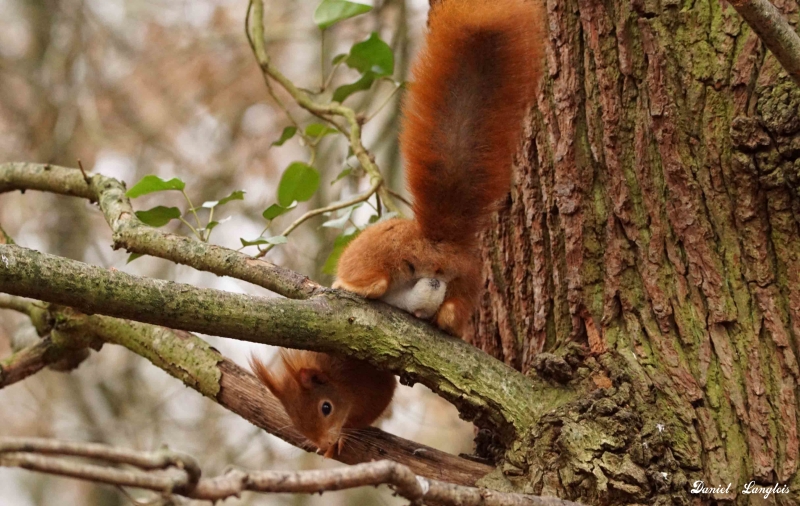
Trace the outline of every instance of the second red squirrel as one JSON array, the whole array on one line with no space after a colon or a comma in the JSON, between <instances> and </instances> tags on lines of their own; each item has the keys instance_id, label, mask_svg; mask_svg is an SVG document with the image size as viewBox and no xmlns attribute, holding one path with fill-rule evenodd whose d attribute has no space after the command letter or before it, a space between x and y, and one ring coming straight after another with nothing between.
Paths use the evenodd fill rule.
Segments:
<instances>
[{"instance_id":1,"label":"second red squirrel","mask_svg":"<svg viewBox=\"0 0 800 506\"><path fill-rule=\"evenodd\" d=\"M392 399L396 385L395 377L391 373L378 370L363 361L304 350L281 349L277 362L268 366L252 355L249 364L256 375L282 403L295 428L329 458L341 452L346 440L348 430L368 427L385 411Z\"/></svg>"},{"instance_id":2,"label":"second red squirrel","mask_svg":"<svg viewBox=\"0 0 800 506\"><path fill-rule=\"evenodd\" d=\"M521 133L523 117L533 100L542 65L545 17L542 12L540 0L445 0L432 6L429 18L429 31L423 48L412 70L413 80L403 106L403 120L400 144L405 159L408 187L414 198L414 219L390 219L367 228L345 249L339 260L334 288L342 288L368 298L381 298L414 288L422 277L446 282L446 294L434 317L435 324L453 335L463 335L479 296L482 283L478 239L497 203L510 189L512 158Z\"/></svg>"}]
</instances>

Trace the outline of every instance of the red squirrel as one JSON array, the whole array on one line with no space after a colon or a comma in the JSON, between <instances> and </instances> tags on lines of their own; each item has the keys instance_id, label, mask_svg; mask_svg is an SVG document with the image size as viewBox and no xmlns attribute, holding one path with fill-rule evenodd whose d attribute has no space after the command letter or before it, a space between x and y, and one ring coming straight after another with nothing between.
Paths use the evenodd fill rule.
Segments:
<instances>
[{"instance_id":1,"label":"red squirrel","mask_svg":"<svg viewBox=\"0 0 800 506\"><path fill-rule=\"evenodd\" d=\"M407 186L414 199L414 220L395 218L368 227L346 247L339 260L334 288L341 288L368 298L381 298L415 287L419 278L432 278L446 283L446 294L433 319L440 328L459 337L465 332L482 287L478 237L498 203L510 190L512 158L521 133L523 117L532 103L543 62L544 22L541 0L445 0L432 6L425 45L412 69L413 81L402 107L403 117L400 144L406 163Z\"/></svg>"},{"instance_id":2,"label":"red squirrel","mask_svg":"<svg viewBox=\"0 0 800 506\"><path fill-rule=\"evenodd\" d=\"M304 350L280 349L279 364L266 365L254 356L250 357L250 365L256 375L282 403L295 428L319 448L326 458L330 458L341 452L347 438L347 430L368 427L385 411L392 399L396 385L395 375L377 369L363 361Z\"/></svg>"}]
</instances>

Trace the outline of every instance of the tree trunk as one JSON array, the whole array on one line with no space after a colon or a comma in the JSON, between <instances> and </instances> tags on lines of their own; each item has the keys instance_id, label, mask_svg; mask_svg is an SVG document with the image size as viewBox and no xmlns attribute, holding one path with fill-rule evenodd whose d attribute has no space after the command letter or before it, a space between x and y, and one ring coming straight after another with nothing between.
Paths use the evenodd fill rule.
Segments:
<instances>
[{"instance_id":1,"label":"tree trunk","mask_svg":"<svg viewBox=\"0 0 800 506\"><path fill-rule=\"evenodd\" d=\"M538 380L564 384L564 401L555 412L540 414L517 479L526 491L565 497L591 504L696 504L735 498L736 504L762 503L764 494L742 494L742 487L752 480L761 485L787 484L790 493L770 495L766 503L794 504L800 501L797 420L798 346L800 315L800 91L730 5L711 0L689 2L638 0L549 0L548 76L541 89L528 140L520 153L515 186L484 243L484 268L488 288L475 323L475 345ZM781 0L775 3L794 24L799 16L796 2ZM729 491L695 495L689 491L697 480Z\"/></svg>"}]
</instances>

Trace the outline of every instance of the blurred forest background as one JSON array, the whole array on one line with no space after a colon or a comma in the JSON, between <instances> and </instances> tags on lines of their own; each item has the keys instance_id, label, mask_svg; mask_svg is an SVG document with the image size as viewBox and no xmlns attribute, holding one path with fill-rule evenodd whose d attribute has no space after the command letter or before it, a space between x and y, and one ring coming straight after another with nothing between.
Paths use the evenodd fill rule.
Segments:
<instances>
[{"instance_id":1,"label":"blurred forest background","mask_svg":"<svg viewBox=\"0 0 800 506\"><path fill-rule=\"evenodd\" d=\"M247 0L0 0L0 156L3 161L47 162L76 168L79 159L87 170L124 180L130 186L146 174L184 179L188 195L196 205L244 188L246 196L219 209L215 219L231 218L215 228L210 242L237 249L241 238L257 238L267 224L261 214L273 201L282 170L294 160L309 162L309 151L293 139L281 146L270 147L288 123L282 109L270 98L243 31ZM207 400L132 353L108 345L68 375L47 370L0 392L0 435L38 436L100 442L143 450L153 450L164 444L197 457L206 473L217 474L230 465L253 469L304 469L339 465L290 446ZM275 63L299 87L320 88L322 59L330 71L330 59L376 32L394 49L396 81L406 81L409 61L424 29L428 6L426 0L379 0L369 14L340 23L322 34L311 20L318 0L266 0L265 23L268 49ZM0 225L22 246L136 274L243 293L271 295L258 287L147 257L127 263L128 253L112 250L110 232L97 208L82 200L32 192L0 195ZM391 416L381 426L389 432L453 453L472 450L472 426L458 419L455 409L419 385L400 388ZM7 506L52 505L123 505L151 497L142 493L0 468L0 504ZM346 104L375 118L365 126L365 142L396 191L404 188L396 140L399 102L392 83L377 83L368 91L351 95ZM348 177L335 181L347 163L347 145L340 136L328 136L320 143L313 165L321 172L321 187L312 200L274 221L267 235L276 235L305 210L350 196L369 187L365 178ZM320 227L325 218L317 217L292 234L289 243L273 248L266 258L327 284L332 280L321 271L338 231ZM261 505L401 504L384 488L314 496L250 495L224 504ZM0 311L0 358L37 337L28 320L10 311ZM210 344L243 366L252 349L266 357L275 349L209 337ZM186 207L179 192L153 194L133 201L136 210L161 205ZM359 73L346 68L337 72L336 84L355 82ZM279 93L301 125L311 120ZM173 220L168 229L189 236L189 229ZM351 219L362 226L369 213L356 212Z\"/></svg>"}]
</instances>

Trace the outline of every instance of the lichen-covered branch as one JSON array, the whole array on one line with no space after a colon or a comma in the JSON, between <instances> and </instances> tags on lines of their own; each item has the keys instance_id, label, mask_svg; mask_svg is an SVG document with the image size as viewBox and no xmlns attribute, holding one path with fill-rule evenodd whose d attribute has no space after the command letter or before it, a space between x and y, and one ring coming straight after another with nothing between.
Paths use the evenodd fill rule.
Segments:
<instances>
[{"instance_id":1,"label":"lichen-covered branch","mask_svg":"<svg viewBox=\"0 0 800 506\"><path fill-rule=\"evenodd\" d=\"M23 313L31 318L36 310L35 302L31 300L23 298L0 293L0 308L8 309Z\"/></svg>"},{"instance_id":2,"label":"lichen-covered branch","mask_svg":"<svg viewBox=\"0 0 800 506\"><path fill-rule=\"evenodd\" d=\"M98 313L185 330L274 345L344 354L367 360L379 367L397 373L407 382L420 381L454 404L465 418L498 429L508 442L523 434L543 412L564 396L560 390L543 386L534 389L533 383L518 372L462 341L445 336L428 325L382 304L372 303L331 290L302 301L241 295L166 281L141 278L10 245L0 245L0 291L72 306L88 314Z\"/></svg>"},{"instance_id":3,"label":"lichen-covered branch","mask_svg":"<svg viewBox=\"0 0 800 506\"><path fill-rule=\"evenodd\" d=\"M761 40L773 54L797 85L800 86L800 37L779 10L768 0L729 0L729 2L749 25L758 35Z\"/></svg>"},{"instance_id":4,"label":"lichen-covered branch","mask_svg":"<svg viewBox=\"0 0 800 506\"><path fill-rule=\"evenodd\" d=\"M417 504L428 503L459 506L569 506L577 504L555 498L498 492L452 484L419 476L406 466L385 460L326 470L298 471L255 471L231 470L219 477L204 479L195 458L165 450L150 453L98 444L54 441L36 438L0 438L0 466L20 468L114 485L134 487L162 493L214 501L240 496L242 492L249 491L268 493L318 493L368 486L389 485L399 495ZM88 457L107 464L91 464L73 460L65 457ZM119 469L108 465L125 464L135 469Z\"/></svg>"},{"instance_id":5,"label":"lichen-covered branch","mask_svg":"<svg viewBox=\"0 0 800 506\"><path fill-rule=\"evenodd\" d=\"M279 401L251 374L220 354L201 339L187 332L99 315L85 315L55 308L51 318L104 342L120 345L134 352L192 388L257 426L295 446L313 452L316 448L294 429ZM417 474L470 485L492 470L489 466L473 462L397 437L372 427L358 434L364 445L346 447L336 458L344 463L353 464L388 458L408 466Z\"/></svg>"},{"instance_id":6,"label":"lichen-covered branch","mask_svg":"<svg viewBox=\"0 0 800 506\"><path fill-rule=\"evenodd\" d=\"M20 312L28 316L39 334L46 337L22 348L15 350L13 354L0 361L0 389L9 386L26 378L49 366L57 370L72 370L89 355L86 347L91 344L83 337L76 339L69 338L65 334L69 333L69 326L66 327L67 332L57 332L49 336L52 325L52 316L49 312L46 304L37 301L0 293L0 309L7 309Z\"/></svg>"},{"instance_id":7,"label":"lichen-covered branch","mask_svg":"<svg viewBox=\"0 0 800 506\"><path fill-rule=\"evenodd\" d=\"M98 203L113 233L114 248L123 248L134 253L144 254L166 259L176 263L188 265L196 269L244 280L290 298L300 299L311 296L320 288L318 284L295 272L229 249L197 241L191 238L167 233L145 225L136 217L128 199L125 195L126 187L117 180L97 174L90 176L90 184L87 184L80 170L45 164L21 163L0 163L0 192L35 190L82 198Z\"/></svg>"},{"instance_id":8,"label":"lichen-covered branch","mask_svg":"<svg viewBox=\"0 0 800 506\"><path fill-rule=\"evenodd\" d=\"M55 347L49 339L43 339L14 353L10 356L0 361L0 389L20 381L38 372L44 368L49 364L57 361L62 358L62 350Z\"/></svg>"}]
</instances>

